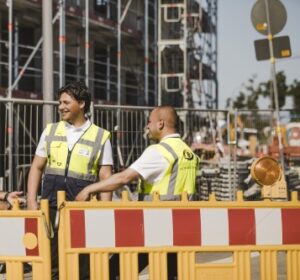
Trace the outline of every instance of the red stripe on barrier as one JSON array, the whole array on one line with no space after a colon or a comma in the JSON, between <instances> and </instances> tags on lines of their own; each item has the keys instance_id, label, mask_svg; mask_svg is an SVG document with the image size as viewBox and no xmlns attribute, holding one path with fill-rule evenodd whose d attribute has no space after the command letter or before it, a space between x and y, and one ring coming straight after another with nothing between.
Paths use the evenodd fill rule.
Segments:
<instances>
[{"instance_id":1,"label":"red stripe on barrier","mask_svg":"<svg viewBox=\"0 0 300 280\"><path fill-rule=\"evenodd\" d=\"M143 210L115 210L115 229L116 247L127 247L144 246L144 227Z\"/></svg>"},{"instance_id":2,"label":"red stripe on barrier","mask_svg":"<svg viewBox=\"0 0 300 280\"><path fill-rule=\"evenodd\" d=\"M26 256L39 256L38 238L38 223L36 218L25 218L25 233L31 233L35 235L37 239L37 246L32 249L30 249L26 248Z\"/></svg>"},{"instance_id":3,"label":"red stripe on barrier","mask_svg":"<svg viewBox=\"0 0 300 280\"><path fill-rule=\"evenodd\" d=\"M200 213L199 209L173 209L172 213L173 215L173 244L179 246L194 246L201 245L201 232Z\"/></svg>"},{"instance_id":4,"label":"red stripe on barrier","mask_svg":"<svg viewBox=\"0 0 300 280\"><path fill-rule=\"evenodd\" d=\"M85 215L83 210L71 210L70 213L70 218L71 238L71 248L85 248L86 246L85 233Z\"/></svg>"},{"instance_id":5,"label":"red stripe on barrier","mask_svg":"<svg viewBox=\"0 0 300 280\"><path fill-rule=\"evenodd\" d=\"M229 245L252 245L256 244L256 235L255 218L254 209L228 209L229 236Z\"/></svg>"},{"instance_id":6,"label":"red stripe on barrier","mask_svg":"<svg viewBox=\"0 0 300 280\"><path fill-rule=\"evenodd\" d=\"M282 228L283 244L300 244L300 209L283 209L281 210L282 214Z\"/></svg>"}]
</instances>

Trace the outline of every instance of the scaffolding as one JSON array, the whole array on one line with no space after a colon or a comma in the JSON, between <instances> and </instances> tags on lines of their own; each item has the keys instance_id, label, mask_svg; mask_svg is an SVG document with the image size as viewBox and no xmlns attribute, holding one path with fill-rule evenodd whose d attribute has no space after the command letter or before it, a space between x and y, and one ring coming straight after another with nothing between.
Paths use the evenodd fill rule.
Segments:
<instances>
[{"instance_id":1,"label":"scaffolding","mask_svg":"<svg viewBox=\"0 0 300 280\"><path fill-rule=\"evenodd\" d=\"M217 34L216 30L217 16L217 1L173 0L159 0L158 14L158 104L162 106L166 104L184 108L196 108L217 109L217 82L216 78L217 58ZM188 133L192 130L188 127L190 117L187 110L180 115L184 128L184 138L193 137ZM209 115L204 118L208 118L210 122L210 127L213 127L212 122ZM212 142L215 143L215 135Z\"/></svg>"},{"instance_id":2,"label":"scaffolding","mask_svg":"<svg viewBox=\"0 0 300 280\"><path fill-rule=\"evenodd\" d=\"M16 89L37 93L40 99L44 86L40 80L53 62L53 87L51 93L70 80L79 79L85 80L96 100L102 103L134 105L155 105L175 100L175 107L199 107L199 101L203 108L217 108L218 104L216 70L217 72L217 0L161 0L157 2L153 0L141 1L97 0L93 1L77 0L37 1L33 0L9 0L5 6L4 1L0 2L1 26L8 24L8 32L2 27L0 37L0 61L1 65L0 84L2 88L11 90ZM44 40L54 40L46 44L47 49L42 53L43 33L47 35ZM48 15L53 18L52 23L53 27L47 24L47 29L43 31ZM42 66L45 56L50 57L45 70Z\"/></svg>"},{"instance_id":3,"label":"scaffolding","mask_svg":"<svg viewBox=\"0 0 300 280\"><path fill-rule=\"evenodd\" d=\"M154 106L158 104L167 103L176 107L195 108L195 96L208 100L206 108L217 108L216 63L216 38L216 22L216 12L217 0L196 1L192 0L164 1L147 0L143 1L97 0L92 1L84 0L8 0L0 2L0 95L7 99L6 112L8 123L4 125L7 133L7 140L0 145L7 159L6 172L1 177L9 178L9 191L15 184L14 167L16 163L12 156L16 149L12 139L17 138L15 127L19 125L20 117L13 109L14 98L35 99L42 99L47 102L54 100L54 92L64 84L74 80L85 80L96 104L105 104L143 106ZM52 106L45 105L42 116L43 125L55 119ZM161 35L178 33L181 38L167 38L167 42ZM198 36L205 38L197 46L194 39ZM117 118L116 132L122 126L121 119ZM162 96L170 97L171 102L162 102ZM177 46L177 50L164 54L163 52ZM21 121L25 130L31 125ZM167 60L180 57L178 62ZM163 65L172 71L164 70ZM211 59L205 64L207 58ZM177 82L177 88L173 87ZM180 102L183 96L184 102ZM119 161L123 160L120 156Z\"/></svg>"},{"instance_id":4,"label":"scaffolding","mask_svg":"<svg viewBox=\"0 0 300 280\"><path fill-rule=\"evenodd\" d=\"M158 10L158 98L159 104L170 104L186 108L196 108L203 107L209 109L214 109L218 107L216 72L217 68L217 1L173 0L160 0Z\"/></svg>"},{"instance_id":5,"label":"scaffolding","mask_svg":"<svg viewBox=\"0 0 300 280\"><path fill-rule=\"evenodd\" d=\"M155 84L155 40L156 34L155 1L123 1L119 3L115 1L80 1L61 0L53 2L53 56L53 87L54 91L65 83L75 79L82 79L88 84L91 92L95 93L94 99L102 103L139 105L155 105L155 96L154 92ZM5 28L1 28L0 41L0 51L1 73L0 84L3 89L8 88L8 68L13 69L13 82L20 73L22 77L15 85L21 90L37 93L42 100L41 94L43 86L41 82L42 64L45 55L41 53L42 39L42 10L44 5L52 1L45 2L30 0L25 1L11 0L6 3L13 3L12 14L13 19L18 23L18 30L11 25L11 32L15 37L10 43L7 37L8 33ZM5 27L8 22L8 6L0 2L1 25ZM123 15L122 24L118 25L117 10ZM9 49L13 51L11 66L8 60ZM147 94L144 94L145 85L147 85ZM118 50L118 44L122 46L122 50ZM25 97L27 96L16 96L14 91L13 97ZM145 32L149 36L142 36ZM117 69L120 64L120 71Z\"/></svg>"}]
</instances>

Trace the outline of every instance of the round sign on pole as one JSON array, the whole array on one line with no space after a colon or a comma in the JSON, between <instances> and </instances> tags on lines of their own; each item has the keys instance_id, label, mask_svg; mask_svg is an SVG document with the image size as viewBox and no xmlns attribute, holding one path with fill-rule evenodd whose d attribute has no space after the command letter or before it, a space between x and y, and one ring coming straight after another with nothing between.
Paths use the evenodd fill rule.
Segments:
<instances>
[{"instance_id":1,"label":"round sign on pole","mask_svg":"<svg viewBox=\"0 0 300 280\"><path fill-rule=\"evenodd\" d=\"M258 32L264 35L268 35L268 28L266 8L266 1L268 2L270 21L270 30L272 35L279 33L284 27L286 23L287 19L287 13L285 8L283 4L278 0L257 0L252 9L251 14L251 20L254 27Z\"/></svg>"}]
</instances>

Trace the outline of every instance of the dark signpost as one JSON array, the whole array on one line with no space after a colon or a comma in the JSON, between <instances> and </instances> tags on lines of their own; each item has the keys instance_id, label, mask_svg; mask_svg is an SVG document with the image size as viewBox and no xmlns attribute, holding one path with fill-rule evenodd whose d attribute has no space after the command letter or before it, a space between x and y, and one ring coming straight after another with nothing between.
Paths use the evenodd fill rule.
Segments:
<instances>
[{"instance_id":1,"label":"dark signpost","mask_svg":"<svg viewBox=\"0 0 300 280\"><path fill-rule=\"evenodd\" d=\"M278 0L257 0L252 9L251 14L251 20L254 27L260 34L267 36L267 39L257 40L254 43L257 60L266 60L270 59L271 67L271 75L273 84L276 118L276 129L278 137L280 163L284 172L284 165L283 150L279 111L278 94L278 89L276 79L276 68L275 66L276 58L283 58L291 56L291 52L289 36L273 37L283 30L287 20L287 13L283 4Z\"/></svg>"}]
</instances>

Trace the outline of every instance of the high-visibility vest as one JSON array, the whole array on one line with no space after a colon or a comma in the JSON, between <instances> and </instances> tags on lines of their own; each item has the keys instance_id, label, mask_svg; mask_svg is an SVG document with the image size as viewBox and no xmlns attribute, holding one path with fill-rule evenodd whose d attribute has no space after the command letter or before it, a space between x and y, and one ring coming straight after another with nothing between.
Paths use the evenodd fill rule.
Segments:
<instances>
[{"instance_id":1,"label":"high-visibility vest","mask_svg":"<svg viewBox=\"0 0 300 280\"><path fill-rule=\"evenodd\" d=\"M153 184L146 181L140 181L139 186L140 200L148 200L149 195L155 192L159 192L161 200L177 200L183 192L187 192L189 195L193 195L196 191L195 184L197 171L199 164L199 159L198 157L182 139L178 137L170 138L163 139L160 143L155 145L155 147L169 163L169 165L161 180Z\"/></svg>"},{"instance_id":2,"label":"high-visibility vest","mask_svg":"<svg viewBox=\"0 0 300 280\"><path fill-rule=\"evenodd\" d=\"M75 144L72 150L69 151L66 134L65 123L62 121L60 122L47 125L46 130L46 140L45 142L48 160L47 161L47 165L45 170L45 174L56 175L95 182L98 176L98 166L102 148L105 142L110 136L109 132L93 124L89 127Z\"/></svg>"}]
</instances>

